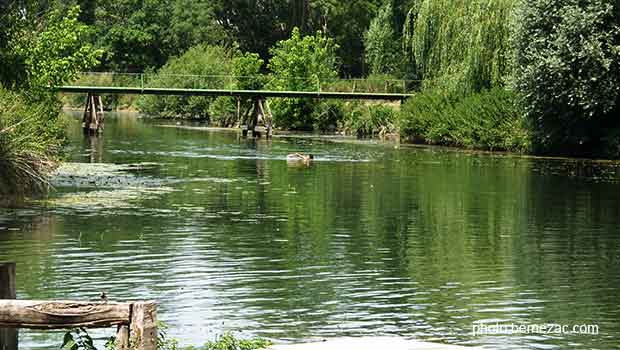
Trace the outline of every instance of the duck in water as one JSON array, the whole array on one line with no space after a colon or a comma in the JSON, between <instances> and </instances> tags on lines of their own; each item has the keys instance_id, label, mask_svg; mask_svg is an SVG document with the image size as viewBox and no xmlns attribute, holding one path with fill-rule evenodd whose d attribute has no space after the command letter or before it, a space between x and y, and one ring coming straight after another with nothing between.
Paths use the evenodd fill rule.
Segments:
<instances>
[{"instance_id":1,"label":"duck in water","mask_svg":"<svg viewBox=\"0 0 620 350\"><path fill-rule=\"evenodd\" d=\"M287 155L287 162L294 163L302 163L306 165L309 165L314 158L315 157L311 154L306 155L299 153L294 153Z\"/></svg>"}]
</instances>

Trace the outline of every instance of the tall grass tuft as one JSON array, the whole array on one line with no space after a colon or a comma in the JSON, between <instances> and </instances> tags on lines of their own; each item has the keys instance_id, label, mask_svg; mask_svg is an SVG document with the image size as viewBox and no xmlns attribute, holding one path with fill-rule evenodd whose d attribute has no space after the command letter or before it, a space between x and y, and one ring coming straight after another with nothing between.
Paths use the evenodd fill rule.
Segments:
<instances>
[{"instance_id":1,"label":"tall grass tuft","mask_svg":"<svg viewBox=\"0 0 620 350\"><path fill-rule=\"evenodd\" d=\"M34 103L29 101L28 98L0 87L0 195L26 195L44 190L47 184L45 174L54 167L56 158L59 154L62 146L61 142L62 126L58 122L58 104L50 101Z\"/></svg>"}]
</instances>

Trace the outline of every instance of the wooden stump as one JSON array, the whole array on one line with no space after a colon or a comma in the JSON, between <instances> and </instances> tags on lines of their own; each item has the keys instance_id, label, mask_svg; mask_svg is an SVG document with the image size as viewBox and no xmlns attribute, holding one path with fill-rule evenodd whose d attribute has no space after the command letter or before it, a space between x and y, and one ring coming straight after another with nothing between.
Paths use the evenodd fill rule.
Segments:
<instances>
[{"instance_id":1,"label":"wooden stump","mask_svg":"<svg viewBox=\"0 0 620 350\"><path fill-rule=\"evenodd\" d=\"M158 332L157 328L156 307L156 302L145 302L143 303L134 303L132 306L131 319L129 328L130 330L130 343L132 348L143 350L157 350L157 338Z\"/></svg>"},{"instance_id":2,"label":"wooden stump","mask_svg":"<svg viewBox=\"0 0 620 350\"><path fill-rule=\"evenodd\" d=\"M129 335L129 327L126 325L120 325L122 326L118 326L116 338L116 341L115 350L130 350Z\"/></svg>"},{"instance_id":3,"label":"wooden stump","mask_svg":"<svg viewBox=\"0 0 620 350\"><path fill-rule=\"evenodd\" d=\"M0 262L0 299L16 299L15 274L15 263L6 263ZM0 328L0 350L17 350L18 338L17 328Z\"/></svg>"}]
</instances>

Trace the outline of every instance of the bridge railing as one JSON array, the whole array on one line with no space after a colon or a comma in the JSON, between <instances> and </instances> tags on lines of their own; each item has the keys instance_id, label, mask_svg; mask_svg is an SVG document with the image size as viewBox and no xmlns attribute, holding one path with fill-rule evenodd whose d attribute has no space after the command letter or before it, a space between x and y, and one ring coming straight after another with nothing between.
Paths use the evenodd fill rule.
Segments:
<instances>
[{"instance_id":1,"label":"bridge railing","mask_svg":"<svg viewBox=\"0 0 620 350\"><path fill-rule=\"evenodd\" d=\"M195 75L173 74L137 73L83 72L78 79L70 84L76 86L119 87L142 88L168 88L201 89L236 90L303 91L318 92L397 93L411 93L418 85L419 81L384 78L380 77L374 78L348 78L324 79L292 77L284 79L269 75L247 76L217 75Z\"/></svg>"}]
</instances>

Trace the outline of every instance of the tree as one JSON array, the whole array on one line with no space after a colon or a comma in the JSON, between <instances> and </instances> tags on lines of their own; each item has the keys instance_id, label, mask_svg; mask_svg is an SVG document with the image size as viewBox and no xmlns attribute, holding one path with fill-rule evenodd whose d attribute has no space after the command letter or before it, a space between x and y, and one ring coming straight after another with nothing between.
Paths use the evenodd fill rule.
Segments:
<instances>
[{"instance_id":1,"label":"tree","mask_svg":"<svg viewBox=\"0 0 620 350\"><path fill-rule=\"evenodd\" d=\"M383 0L358 0L346 2L334 0L265 0L261 1L253 0L219 0L216 9L218 22L222 24L228 33L238 41L240 48L244 51L256 52L265 60L269 60L269 50L276 42L289 38L294 28L298 28L302 35L312 35L319 30L333 39L339 46L337 53L342 59L342 72L346 75L361 75L364 71L363 66L364 62L363 57L364 50L363 41L363 35Z\"/></svg>"},{"instance_id":2,"label":"tree","mask_svg":"<svg viewBox=\"0 0 620 350\"><path fill-rule=\"evenodd\" d=\"M337 77L338 67L338 58L336 54L337 46L332 39L326 37L319 31L313 36L302 37L299 28L294 28L290 38L279 42L271 50L272 58L267 67L273 73L273 78L266 87L275 90L304 91L316 91L321 83ZM276 126L294 129L313 129L312 113L318 102L301 99L287 98L275 100L273 104L274 121Z\"/></svg>"},{"instance_id":3,"label":"tree","mask_svg":"<svg viewBox=\"0 0 620 350\"><path fill-rule=\"evenodd\" d=\"M143 71L148 68L158 68L165 64L170 57L180 55L191 47L199 44L220 45L229 41L222 26L215 17L215 5L211 1L203 0L195 1L183 0L111 0L98 2L95 12L96 39L99 46L105 48L109 54L106 58L104 64L105 69L125 71Z\"/></svg>"},{"instance_id":4,"label":"tree","mask_svg":"<svg viewBox=\"0 0 620 350\"><path fill-rule=\"evenodd\" d=\"M391 4L388 1L379 11L377 15L372 21L369 28L364 35L365 52L366 61L372 74L392 74L396 72L402 61L402 56L399 41L393 29L394 23L393 12Z\"/></svg>"},{"instance_id":5,"label":"tree","mask_svg":"<svg viewBox=\"0 0 620 350\"><path fill-rule=\"evenodd\" d=\"M571 152L583 155L595 155L620 156L620 122L618 118L620 94L620 2L612 0L573 0L557 1L525 0L520 3L515 19L516 28L512 40L514 52L513 88L521 93L522 101L534 129L537 145L542 152Z\"/></svg>"},{"instance_id":6,"label":"tree","mask_svg":"<svg viewBox=\"0 0 620 350\"><path fill-rule=\"evenodd\" d=\"M510 53L508 42L509 38L509 20L515 0L477 0L463 1L441 0L420 0L413 3L406 20L403 41L410 54L416 78L424 81L424 86L438 88L452 92L457 91L465 95L498 86L503 86L505 78L508 73L508 61Z\"/></svg>"},{"instance_id":7,"label":"tree","mask_svg":"<svg viewBox=\"0 0 620 350\"><path fill-rule=\"evenodd\" d=\"M58 86L77 78L78 72L96 65L103 52L94 48L91 44L85 42L84 38L89 28L77 20L80 12L79 6L75 6L68 9L65 16L60 9L54 9L50 11L44 29L40 31L35 31L23 29L17 33L19 37L14 39L14 50L20 56L25 68L29 88L34 89L45 88L49 86Z\"/></svg>"}]
</instances>

